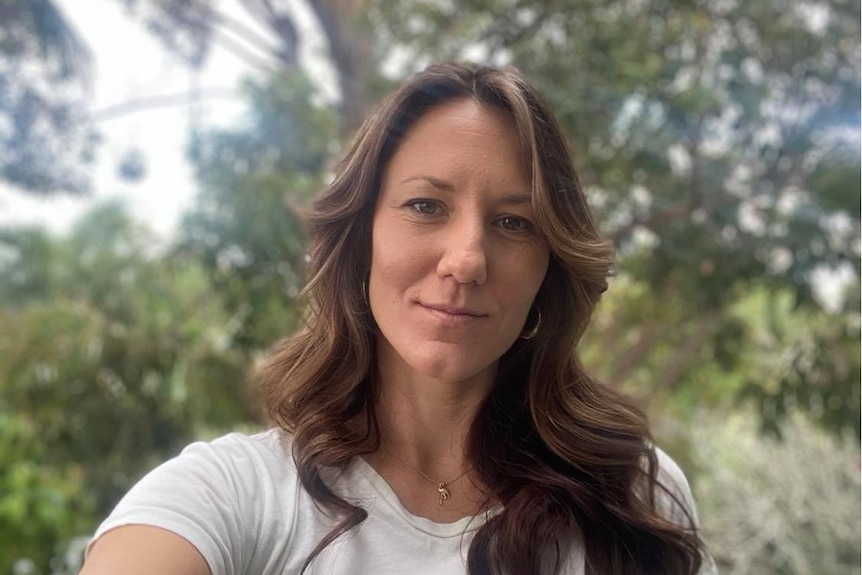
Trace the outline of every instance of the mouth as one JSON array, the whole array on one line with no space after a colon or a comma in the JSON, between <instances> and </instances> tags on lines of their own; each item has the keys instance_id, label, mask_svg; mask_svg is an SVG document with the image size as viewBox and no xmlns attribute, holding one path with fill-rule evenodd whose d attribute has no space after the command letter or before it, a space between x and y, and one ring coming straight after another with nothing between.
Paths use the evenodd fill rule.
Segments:
<instances>
[{"instance_id":1,"label":"mouth","mask_svg":"<svg viewBox=\"0 0 862 575\"><path fill-rule=\"evenodd\" d=\"M454 318L481 318L488 315L473 309L464 307L452 306L445 304L432 304L420 302L416 302L422 307L436 314L443 316L448 316Z\"/></svg>"}]
</instances>

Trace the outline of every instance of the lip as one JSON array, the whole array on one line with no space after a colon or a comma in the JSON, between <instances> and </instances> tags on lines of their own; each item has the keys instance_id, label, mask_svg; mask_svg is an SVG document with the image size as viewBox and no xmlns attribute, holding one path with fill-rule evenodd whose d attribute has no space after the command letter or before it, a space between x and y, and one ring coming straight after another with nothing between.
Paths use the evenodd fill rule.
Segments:
<instances>
[{"instance_id":1,"label":"lip","mask_svg":"<svg viewBox=\"0 0 862 575\"><path fill-rule=\"evenodd\" d=\"M419 306L427 310L442 319L458 321L464 321L472 319L477 319L488 316L486 314L470 308L455 306L444 304L417 302Z\"/></svg>"}]
</instances>

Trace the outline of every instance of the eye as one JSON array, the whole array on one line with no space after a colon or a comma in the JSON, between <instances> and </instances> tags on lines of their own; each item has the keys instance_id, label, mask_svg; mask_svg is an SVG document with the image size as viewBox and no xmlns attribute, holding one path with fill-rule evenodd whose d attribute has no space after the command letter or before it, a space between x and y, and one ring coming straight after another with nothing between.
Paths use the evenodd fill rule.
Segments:
<instances>
[{"instance_id":1,"label":"eye","mask_svg":"<svg viewBox=\"0 0 862 575\"><path fill-rule=\"evenodd\" d=\"M406 205L411 207L416 212L423 215L438 215L441 210L440 206L434 201L423 199L410 200Z\"/></svg>"},{"instance_id":2,"label":"eye","mask_svg":"<svg viewBox=\"0 0 862 575\"><path fill-rule=\"evenodd\" d=\"M525 219L520 217L510 216L505 216L497 219L497 225L506 231L513 232L524 232L529 230L533 227L532 223Z\"/></svg>"}]
</instances>

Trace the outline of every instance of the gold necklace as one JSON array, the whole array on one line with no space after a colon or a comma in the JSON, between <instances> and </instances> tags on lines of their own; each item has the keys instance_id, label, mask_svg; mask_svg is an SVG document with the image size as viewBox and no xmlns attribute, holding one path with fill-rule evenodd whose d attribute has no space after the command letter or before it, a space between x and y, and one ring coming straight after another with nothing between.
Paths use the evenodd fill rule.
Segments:
<instances>
[{"instance_id":1,"label":"gold necklace","mask_svg":"<svg viewBox=\"0 0 862 575\"><path fill-rule=\"evenodd\" d=\"M449 481L443 482L436 480L425 474L422 470L397 456L387 448L384 449L395 459L401 463L411 468L420 474L424 478L436 485L437 496L439 505L442 506L444 501L448 500L450 498L451 494L448 486L456 482L466 475L472 470L473 466L471 465L457 477Z\"/></svg>"}]
</instances>

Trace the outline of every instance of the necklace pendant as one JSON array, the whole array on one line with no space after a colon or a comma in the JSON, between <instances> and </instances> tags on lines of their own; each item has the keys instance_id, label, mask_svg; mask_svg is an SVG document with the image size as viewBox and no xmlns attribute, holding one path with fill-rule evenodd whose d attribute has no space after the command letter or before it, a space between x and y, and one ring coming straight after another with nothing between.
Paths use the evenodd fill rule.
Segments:
<instances>
[{"instance_id":1,"label":"necklace pendant","mask_svg":"<svg viewBox=\"0 0 862 575\"><path fill-rule=\"evenodd\" d=\"M450 493L443 482L439 483L437 488L439 505L442 506L443 502L450 498Z\"/></svg>"}]
</instances>

